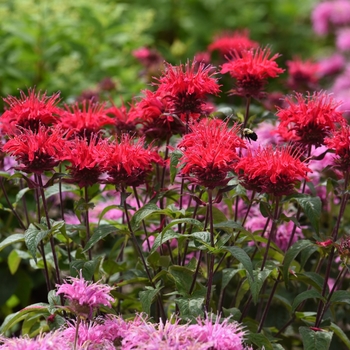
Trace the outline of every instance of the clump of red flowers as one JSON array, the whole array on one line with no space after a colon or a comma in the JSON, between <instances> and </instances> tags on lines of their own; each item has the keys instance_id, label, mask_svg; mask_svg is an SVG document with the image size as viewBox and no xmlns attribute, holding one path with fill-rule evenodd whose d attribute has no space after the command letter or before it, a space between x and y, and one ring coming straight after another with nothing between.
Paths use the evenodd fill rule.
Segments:
<instances>
[{"instance_id":1,"label":"clump of red flowers","mask_svg":"<svg viewBox=\"0 0 350 350\"><path fill-rule=\"evenodd\" d=\"M297 182L302 179L307 179L307 172L311 171L306 164L299 160L300 155L297 151L293 151L290 147L276 148L270 146L266 148L259 148L253 153L250 149L245 156L241 158L235 168L241 181L243 186L248 189L263 193L272 194L276 196L287 195L293 192Z\"/></svg>"},{"instance_id":2,"label":"clump of red flowers","mask_svg":"<svg viewBox=\"0 0 350 350\"><path fill-rule=\"evenodd\" d=\"M114 119L115 126L117 134L120 135L125 133L134 134L136 133L136 127L139 122L137 116L134 112L135 107L131 105L129 109L123 104L119 107L115 106L114 104L110 107L106 109L105 113L110 116Z\"/></svg>"},{"instance_id":3,"label":"clump of red flowers","mask_svg":"<svg viewBox=\"0 0 350 350\"><path fill-rule=\"evenodd\" d=\"M9 96L3 100L8 105L8 109L3 113L0 120L1 126L1 133L7 135L12 135L18 132L19 128L28 129L37 133L41 126L48 126L57 122L59 111L57 104L59 101L59 93L54 94L51 96L47 96L46 93L35 92L35 89L28 89L28 96L22 91L20 91L20 98Z\"/></svg>"},{"instance_id":4,"label":"clump of red flowers","mask_svg":"<svg viewBox=\"0 0 350 350\"><path fill-rule=\"evenodd\" d=\"M195 183L211 189L220 186L226 185L229 180L228 175L228 171L233 171L239 158L235 149L245 147L245 142L238 136L239 128L236 124L231 128L224 122L220 120L214 120L204 119L191 127L191 132L185 135L178 145L178 149L183 153L179 163L182 167L180 173L191 181Z\"/></svg>"},{"instance_id":5,"label":"clump of red flowers","mask_svg":"<svg viewBox=\"0 0 350 350\"><path fill-rule=\"evenodd\" d=\"M328 137L324 138L324 144L329 148L335 151L336 156L335 163L336 167L343 171L350 171L350 126L347 125L335 131Z\"/></svg>"},{"instance_id":6,"label":"clump of red flowers","mask_svg":"<svg viewBox=\"0 0 350 350\"><path fill-rule=\"evenodd\" d=\"M312 145L318 147L324 144L324 138L334 131L335 131L338 124L345 125L346 121L338 109L341 103L336 101L327 93L320 91L305 96L300 93L296 93L291 96L287 96L285 99L287 106L283 108L279 107L277 113L280 123L276 131L279 134L287 141L292 141L300 143L304 145Z\"/></svg>"},{"instance_id":7,"label":"clump of red flowers","mask_svg":"<svg viewBox=\"0 0 350 350\"><path fill-rule=\"evenodd\" d=\"M185 65L173 66L170 64L166 64L166 68L164 73L158 80L158 93L168 99L169 107L169 111L175 114L185 121L192 119L197 119L202 115L206 115L213 110L207 105L206 100L208 95L217 95L220 91L220 86L216 77L216 73L213 66L201 63L199 64L187 62Z\"/></svg>"},{"instance_id":8,"label":"clump of red flowers","mask_svg":"<svg viewBox=\"0 0 350 350\"><path fill-rule=\"evenodd\" d=\"M88 140L77 137L71 140L67 141L63 147L63 150L61 160L67 160L72 164L66 167L69 171L71 178L64 181L68 182L77 184L80 188L93 185L99 182L99 178L102 173L102 165L105 158L106 152L108 146L106 141L98 138L97 135L93 135L90 140Z\"/></svg>"},{"instance_id":9,"label":"clump of red flowers","mask_svg":"<svg viewBox=\"0 0 350 350\"><path fill-rule=\"evenodd\" d=\"M77 103L70 107L66 106L66 111L61 111L61 119L59 125L64 129L72 131L76 135L78 135L83 138L89 139L92 135L100 132L104 126L109 125L114 125L115 121L106 114L105 104L96 103L90 100L84 100L81 105L81 106Z\"/></svg>"},{"instance_id":10,"label":"clump of red flowers","mask_svg":"<svg viewBox=\"0 0 350 350\"><path fill-rule=\"evenodd\" d=\"M62 154L62 150L65 142L62 131L57 128L48 128L41 126L36 132L26 129L21 129L20 133L14 136L2 147L3 152L5 152L15 157L19 165L16 169L29 173L41 174L46 171L49 171L59 164Z\"/></svg>"},{"instance_id":11,"label":"clump of red flowers","mask_svg":"<svg viewBox=\"0 0 350 350\"><path fill-rule=\"evenodd\" d=\"M140 137L137 141L129 135L124 134L121 138L120 142L116 141L109 145L108 149L106 151L105 161L103 167L104 171L108 174L107 182L113 184L117 187L135 186L136 187L146 182L147 177L153 169L153 164L163 164L163 159L158 154L152 146L144 147L145 139Z\"/></svg>"},{"instance_id":12,"label":"clump of red flowers","mask_svg":"<svg viewBox=\"0 0 350 350\"><path fill-rule=\"evenodd\" d=\"M302 61L301 59L296 57L292 60L286 62L288 69L288 76L287 85L293 90L300 91L317 90L320 77L320 64L316 63L311 60Z\"/></svg>"},{"instance_id":13,"label":"clump of red flowers","mask_svg":"<svg viewBox=\"0 0 350 350\"><path fill-rule=\"evenodd\" d=\"M249 38L249 34L247 30L242 31L226 32L221 33L221 34L214 38L214 40L208 47L209 52L218 51L220 52L222 56L226 56L228 54L232 51L236 51L239 53L240 51L255 48L259 46L257 42L253 41Z\"/></svg>"},{"instance_id":14,"label":"clump of red flowers","mask_svg":"<svg viewBox=\"0 0 350 350\"><path fill-rule=\"evenodd\" d=\"M222 65L221 73L223 74L228 73L236 80L235 87L231 92L236 95L247 97L253 97L257 98L261 97L264 88L268 78L272 78L279 77L277 76L285 71L279 67L275 61L280 55L276 54L271 57L270 58L271 52L269 48L257 48L259 49L244 50L240 52L236 50L231 52L231 57L228 62Z\"/></svg>"}]
</instances>

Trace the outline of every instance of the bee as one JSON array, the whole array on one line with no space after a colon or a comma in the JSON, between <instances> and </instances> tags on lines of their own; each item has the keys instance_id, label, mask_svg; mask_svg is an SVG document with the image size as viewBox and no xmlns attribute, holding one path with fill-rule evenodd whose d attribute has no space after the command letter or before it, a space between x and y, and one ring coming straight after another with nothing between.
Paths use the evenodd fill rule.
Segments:
<instances>
[{"instance_id":1,"label":"bee","mask_svg":"<svg viewBox=\"0 0 350 350\"><path fill-rule=\"evenodd\" d=\"M246 138L249 142L250 144L251 140L256 141L257 141L258 137L256 133L252 130L248 128L244 128L242 133L244 138Z\"/></svg>"}]
</instances>

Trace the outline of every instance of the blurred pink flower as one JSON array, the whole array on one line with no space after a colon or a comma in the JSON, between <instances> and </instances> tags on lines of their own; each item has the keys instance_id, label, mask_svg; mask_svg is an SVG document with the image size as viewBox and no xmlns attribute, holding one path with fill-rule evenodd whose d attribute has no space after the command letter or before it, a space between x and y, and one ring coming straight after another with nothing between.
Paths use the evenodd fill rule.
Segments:
<instances>
[{"instance_id":1,"label":"blurred pink flower","mask_svg":"<svg viewBox=\"0 0 350 350\"><path fill-rule=\"evenodd\" d=\"M336 46L341 52L350 51L350 27L340 28L336 33Z\"/></svg>"},{"instance_id":2,"label":"blurred pink flower","mask_svg":"<svg viewBox=\"0 0 350 350\"><path fill-rule=\"evenodd\" d=\"M335 54L329 57L323 58L323 59L319 61L319 72L320 76L324 76L336 74L338 73L344 68L345 64L345 60L344 56L338 53L335 53Z\"/></svg>"}]
</instances>

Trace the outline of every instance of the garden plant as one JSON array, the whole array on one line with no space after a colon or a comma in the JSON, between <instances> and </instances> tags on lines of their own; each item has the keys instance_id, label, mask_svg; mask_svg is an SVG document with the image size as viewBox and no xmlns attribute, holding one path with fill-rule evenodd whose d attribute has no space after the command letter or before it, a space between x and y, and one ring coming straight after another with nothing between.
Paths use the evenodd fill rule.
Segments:
<instances>
[{"instance_id":1,"label":"garden plant","mask_svg":"<svg viewBox=\"0 0 350 350\"><path fill-rule=\"evenodd\" d=\"M77 44L80 37L70 39L52 25L52 38L62 36L82 55L83 50L93 61L76 60L70 72L60 60L72 48L56 46L58 57L36 67L34 78L27 74L17 93L11 84L0 86L4 107L0 119L0 205L1 215L0 238L1 304L0 349L212 349L216 350L263 349L350 349L349 280L350 235L349 230L350 133L348 100L350 88L347 54L350 50L350 0L333 0L314 4L311 16L314 34L329 51L316 57L303 58L295 53L286 60L283 41L271 43L260 40L265 32L247 26L222 30L214 35L206 45L186 54L185 43L175 39L168 58L164 51L163 31L152 25L154 43L140 23L136 29L142 38L132 43L117 33L123 24L114 27L107 14L123 23L121 14L126 7L108 2L90 14L101 26L95 54ZM113 43L129 46L115 62L106 47ZM84 70L91 72L89 84L83 85ZM266 16L271 2L267 1L259 10ZM111 66L119 63L126 66L115 74ZM49 72L53 66L60 66L62 75ZM4 74L16 75L22 67L18 66ZM195 1L201 11L205 12L205 1ZM4 45L16 47L10 35ZM95 68L100 53L105 64ZM45 38L43 28L39 29L41 40ZM79 74L69 76L75 68Z\"/></svg>"}]
</instances>

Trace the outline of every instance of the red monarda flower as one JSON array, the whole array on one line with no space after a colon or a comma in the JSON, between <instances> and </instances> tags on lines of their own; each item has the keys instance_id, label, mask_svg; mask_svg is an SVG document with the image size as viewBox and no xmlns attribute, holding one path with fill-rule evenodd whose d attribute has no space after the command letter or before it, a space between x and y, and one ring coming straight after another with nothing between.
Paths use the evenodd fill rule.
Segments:
<instances>
[{"instance_id":1,"label":"red monarda flower","mask_svg":"<svg viewBox=\"0 0 350 350\"><path fill-rule=\"evenodd\" d=\"M187 62L185 65L173 66L170 64L166 64L166 69L162 76L159 79L159 86L158 93L168 99L169 103L170 112L178 115L181 119L186 121L190 116L192 119L196 119L201 115L209 113L211 110L205 102L208 94L217 95L220 91L220 86L218 85L217 78L214 78L215 73L213 66L200 63L201 64Z\"/></svg>"},{"instance_id":2,"label":"red monarda flower","mask_svg":"<svg viewBox=\"0 0 350 350\"><path fill-rule=\"evenodd\" d=\"M133 112L141 122L142 126L141 132L147 137L151 139L158 139L163 140L168 138L174 134L182 134L185 130L183 123L175 116L169 113L169 104L167 99L162 96L159 92L153 92L145 89L143 92L145 96L136 104Z\"/></svg>"},{"instance_id":3,"label":"red monarda flower","mask_svg":"<svg viewBox=\"0 0 350 350\"><path fill-rule=\"evenodd\" d=\"M67 105L66 108L67 110L62 112L60 123L59 125L63 128L72 131L73 133L89 140L92 134L99 133L105 125L114 125L115 121L111 118L107 116L104 104L94 103L92 100L88 101L86 100L82 102L81 109L78 103L74 104L70 109Z\"/></svg>"},{"instance_id":4,"label":"red monarda flower","mask_svg":"<svg viewBox=\"0 0 350 350\"><path fill-rule=\"evenodd\" d=\"M104 171L106 171L108 175L107 182L115 185L124 187L129 186L138 186L144 183L148 174L153 170L153 163L159 164L163 164L163 160L155 151L152 146L144 147L144 137L136 140L128 135L123 135L120 142L115 142L109 145L106 155L106 159L104 163Z\"/></svg>"},{"instance_id":5,"label":"red monarda flower","mask_svg":"<svg viewBox=\"0 0 350 350\"><path fill-rule=\"evenodd\" d=\"M233 57L228 61L230 62L222 64L221 74L229 73L236 81L236 87L232 91L233 94L248 97L252 96L257 98L260 97L262 91L267 82L267 78L274 78L285 71L279 67L275 61L280 55L276 54L270 58L269 57L271 53L269 48L262 49L261 47L257 49L245 50L239 52L235 50L231 53Z\"/></svg>"},{"instance_id":6,"label":"red monarda flower","mask_svg":"<svg viewBox=\"0 0 350 350\"><path fill-rule=\"evenodd\" d=\"M193 182L211 189L220 186L226 185L229 180L227 177L229 171L233 171L239 158L236 152L237 148L245 147L245 143L238 135L240 128L236 125L229 129L227 123L218 120L212 120L204 119L198 123L193 125L190 133L184 136L178 147L183 153L179 163L182 167L180 174L188 178Z\"/></svg>"},{"instance_id":7,"label":"red monarda flower","mask_svg":"<svg viewBox=\"0 0 350 350\"><path fill-rule=\"evenodd\" d=\"M77 184L80 188L93 185L99 182L99 178L103 171L101 165L104 161L108 147L106 140L98 139L97 135L93 135L89 141L78 137L72 140L66 141L60 160L68 160L72 165L67 167L72 178L64 181L68 182Z\"/></svg>"},{"instance_id":8,"label":"red monarda flower","mask_svg":"<svg viewBox=\"0 0 350 350\"><path fill-rule=\"evenodd\" d=\"M134 134L136 133L136 126L139 122L137 116L134 112L134 106L131 106L129 110L123 103L122 106L118 107L114 105L106 110L105 113L109 116L114 118L117 134L120 135L125 133Z\"/></svg>"},{"instance_id":9,"label":"red monarda flower","mask_svg":"<svg viewBox=\"0 0 350 350\"><path fill-rule=\"evenodd\" d=\"M345 125L346 121L343 117L341 112L336 109L342 104L336 101L329 95L322 91L313 93L312 95L308 94L304 97L301 93L295 93L295 95L286 97L285 100L287 107L283 108L277 107L278 110L276 114L280 118L280 123L276 131L279 134L287 141L292 141L300 143L304 145L313 145L317 147L321 146L324 142L324 138L336 129L337 124Z\"/></svg>"},{"instance_id":10,"label":"red monarda flower","mask_svg":"<svg viewBox=\"0 0 350 350\"><path fill-rule=\"evenodd\" d=\"M19 165L16 169L29 173L41 174L45 171L51 170L59 164L63 146L65 142L61 129L46 128L42 125L36 133L31 130L22 129L22 132L11 139L3 146L2 150L15 157Z\"/></svg>"},{"instance_id":11,"label":"red monarda flower","mask_svg":"<svg viewBox=\"0 0 350 350\"><path fill-rule=\"evenodd\" d=\"M286 62L288 69L288 77L287 84L292 90L303 91L313 90L317 90L319 80L320 76L320 67L319 63L312 62L311 60L302 61L300 58L295 58L291 61Z\"/></svg>"},{"instance_id":12,"label":"red monarda flower","mask_svg":"<svg viewBox=\"0 0 350 350\"><path fill-rule=\"evenodd\" d=\"M253 155L250 149L245 156L241 158L235 168L238 175L242 182L243 186L250 190L254 190L258 192L272 194L276 196L286 195L292 193L297 182L302 179L307 179L307 172L311 171L303 162L298 159L300 155L298 151L293 151L291 147L283 148L274 148L270 146L266 148L258 148Z\"/></svg>"},{"instance_id":13,"label":"red monarda flower","mask_svg":"<svg viewBox=\"0 0 350 350\"><path fill-rule=\"evenodd\" d=\"M241 50L245 50L255 48L259 46L257 42L253 41L249 38L249 34L247 30L242 31L228 32L224 32L216 37L213 42L207 47L210 52L217 50L224 56L235 50L235 51L240 52Z\"/></svg>"},{"instance_id":14,"label":"red monarda flower","mask_svg":"<svg viewBox=\"0 0 350 350\"><path fill-rule=\"evenodd\" d=\"M57 122L59 111L58 107L56 106L59 101L59 92L51 96L47 96L45 91L42 95L40 91L36 93L34 89L28 89L28 96L22 91L20 91L20 98L9 96L3 100L9 107L3 114L0 119L1 127L1 132L4 134L11 135L20 132L16 127L32 130L33 132L37 132L41 126L48 126Z\"/></svg>"},{"instance_id":15,"label":"red monarda flower","mask_svg":"<svg viewBox=\"0 0 350 350\"><path fill-rule=\"evenodd\" d=\"M324 143L327 147L335 151L337 158L335 158L335 163L336 167L344 171L350 171L350 126L346 125L338 130L333 132L331 136L325 138Z\"/></svg>"}]
</instances>

